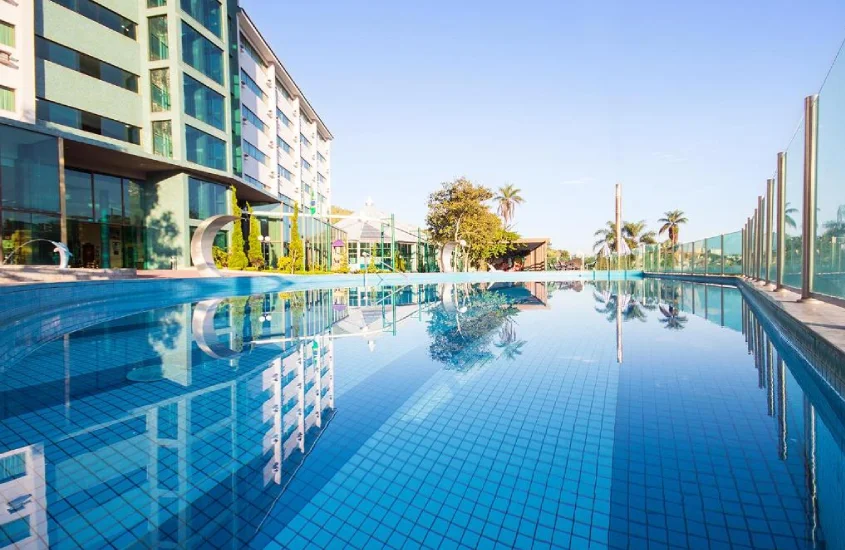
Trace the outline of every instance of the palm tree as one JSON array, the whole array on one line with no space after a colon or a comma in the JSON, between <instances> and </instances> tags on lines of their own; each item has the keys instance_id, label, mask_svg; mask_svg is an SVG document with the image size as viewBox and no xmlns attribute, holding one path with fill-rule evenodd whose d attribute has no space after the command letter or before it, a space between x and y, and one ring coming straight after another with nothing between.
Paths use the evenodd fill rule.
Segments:
<instances>
[{"instance_id":1,"label":"palm tree","mask_svg":"<svg viewBox=\"0 0 845 550\"><path fill-rule=\"evenodd\" d=\"M659 231L660 236L667 232L670 241L674 245L678 245L680 225L688 222L688 219L684 216L684 212L680 210L674 210L665 212L663 219L661 217L658 221L663 223L663 224Z\"/></svg>"},{"instance_id":2,"label":"palm tree","mask_svg":"<svg viewBox=\"0 0 845 550\"><path fill-rule=\"evenodd\" d=\"M785 208L785 217L784 222L787 227L796 231L797 225L792 215L798 212L797 208L793 207L790 207L790 203L786 201Z\"/></svg>"},{"instance_id":3,"label":"palm tree","mask_svg":"<svg viewBox=\"0 0 845 550\"><path fill-rule=\"evenodd\" d=\"M525 202L523 197L520 196L521 189L517 188L512 184L507 184L498 189L498 195L494 197L494 201L497 205L497 212L502 216L505 226L508 226L514 217L516 206Z\"/></svg>"},{"instance_id":4,"label":"palm tree","mask_svg":"<svg viewBox=\"0 0 845 550\"><path fill-rule=\"evenodd\" d=\"M616 224L611 221L606 222L606 226L598 230L593 235L600 238L594 243L594 249L597 250L606 244L609 250L614 251L616 248Z\"/></svg>"},{"instance_id":5,"label":"palm tree","mask_svg":"<svg viewBox=\"0 0 845 550\"><path fill-rule=\"evenodd\" d=\"M656 244L656 235L654 231L645 232L646 224L644 220L636 222L624 222L622 229L623 237L626 241L630 249L633 250L642 244Z\"/></svg>"}]
</instances>

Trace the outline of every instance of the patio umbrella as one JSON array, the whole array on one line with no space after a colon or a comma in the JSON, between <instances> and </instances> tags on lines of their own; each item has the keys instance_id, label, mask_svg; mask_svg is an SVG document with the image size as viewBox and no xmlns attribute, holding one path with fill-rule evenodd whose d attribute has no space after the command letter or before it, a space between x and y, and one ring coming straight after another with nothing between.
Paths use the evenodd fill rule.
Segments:
<instances>
[{"instance_id":1,"label":"patio umbrella","mask_svg":"<svg viewBox=\"0 0 845 550\"><path fill-rule=\"evenodd\" d=\"M605 241L600 249L597 254L597 256L602 257L609 257L610 255L610 250L606 242Z\"/></svg>"}]
</instances>

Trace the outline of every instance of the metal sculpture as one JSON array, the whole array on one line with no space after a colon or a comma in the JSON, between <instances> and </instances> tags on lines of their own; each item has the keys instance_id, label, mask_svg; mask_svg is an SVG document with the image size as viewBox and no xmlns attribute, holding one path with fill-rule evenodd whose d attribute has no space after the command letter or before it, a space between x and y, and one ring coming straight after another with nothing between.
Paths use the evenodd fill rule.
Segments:
<instances>
[{"instance_id":1,"label":"metal sculpture","mask_svg":"<svg viewBox=\"0 0 845 550\"><path fill-rule=\"evenodd\" d=\"M59 269L67 269L69 265L69 261L72 256L72 254L65 243L53 241L48 239L33 239L22 244L14 249L0 264L4 265L20 250L24 247L34 242L49 242L56 248L52 251L59 254Z\"/></svg>"},{"instance_id":2,"label":"metal sculpture","mask_svg":"<svg viewBox=\"0 0 845 550\"><path fill-rule=\"evenodd\" d=\"M222 275L215 265L213 255L213 245L216 234L224 227L230 223L238 221L238 217L230 215L217 215L204 220L197 228L192 238L190 250L193 263L195 267L201 276L210 277L221 277Z\"/></svg>"},{"instance_id":3,"label":"metal sculpture","mask_svg":"<svg viewBox=\"0 0 845 550\"><path fill-rule=\"evenodd\" d=\"M214 318L222 299L212 299L199 302L195 307L192 316L192 331L193 337L199 348L209 356L215 359L231 359L240 356L242 352L235 351L226 345L220 342L214 325Z\"/></svg>"}]
</instances>

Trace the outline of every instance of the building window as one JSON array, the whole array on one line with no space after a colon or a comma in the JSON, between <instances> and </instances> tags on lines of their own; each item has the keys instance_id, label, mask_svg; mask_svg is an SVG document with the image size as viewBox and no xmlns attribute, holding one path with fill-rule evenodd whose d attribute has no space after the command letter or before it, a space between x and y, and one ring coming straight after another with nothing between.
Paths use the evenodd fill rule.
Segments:
<instances>
[{"instance_id":1,"label":"building window","mask_svg":"<svg viewBox=\"0 0 845 550\"><path fill-rule=\"evenodd\" d=\"M193 78L185 74L184 79L185 113L217 128L221 130L225 130L225 100L224 96L214 91Z\"/></svg>"},{"instance_id":2,"label":"building window","mask_svg":"<svg viewBox=\"0 0 845 550\"><path fill-rule=\"evenodd\" d=\"M357 248L358 242L348 242L347 246L348 254L348 263L353 264L358 263L358 252Z\"/></svg>"},{"instance_id":3,"label":"building window","mask_svg":"<svg viewBox=\"0 0 845 550\"><path fill-rule=\"evenodd\" d=\"M132 21L105 7L91 0L52 0L55 2L75 12L112 30L132 39L136 39L136 24Z\"/></svg>"},{"instance_id":4,"label":"building window","mask_svg":"<svg viewBox=\"0 0 845 550\"><path fill-rule=\"evenodd\" d=\"M189 25L183 21L182 26L182 37L183 61L190 66L199 71L221 85L223 84L223 51Z\"/></svg>"},{"instance_id":5,"label":"building window","mask_svg":"<svg viewBox=\"0 0 845 550\"><path fill-rule=\"evenodd\" d=\"M21 452L0 458L0 484L22 477L26 475L26 460L25 453Z\"/></svg>"},{"instance_id":6,"label":"building window","mask_svg":"<svg viewBox=\"0 0 845 550\"><path fill-rule=\"evenodd\" d=\"M320 164L326 163L326 159L318 150L317 154L317 158Z\"/></svg>"},{"instance_id":7,"label":"building window","mask_svg":"<svg viewBox=\"0 0 845 550\"><path fill-rule=\"evenodd\" d=\"M152 121L153 149L153 153L170 158L173 156L172 133L172 124L170 120Z\"/></svg>"},{"instance_id":8,"label":"building window","mask_svg":"<svg viewBox=\"0 0 845 550\"><path fill-rule=\"evenodd\" d=\"M36 116L39 120L51 122L103 136L135 144L140 144L140 128L99 115L38 98L36 102Z\"/></svg>"},{"instance_id":9,"label":"building window","mask_svg":"<svg viewBox=\"0 0 845 550\"><path fill-rule=\"evenodd\" d=\"M311 169L311 165L306 159L301 157L301 160L303 168L310 171Z\"/></svg>"},{"instance_id":10,"label":"building window","mask_svg":"<svg viewBox=\"0 0 845 550\"><path fill-rule=\"evenodd\" d=\"M308 116L303 113L300 116L302 123L307 125L311 124L311 120L308 117Z\"/></svg>"},{"instance_id":11,"label":"building window","mask_svg":"<svg viewBox=\"0 0 845 550\"><path fill-rule=\"evenodd\" d=\"M226 145L225 141L219 139L187 124L185 126L187 159L191 162L215 169L222 170L226 170Z\"/></svg>"},{"instance_id":12,"label":"building window","mask_svg":"<svg viewBox=\"0 0 845 550\"><path fill-rule=\"evenodd\" d=\"M148 19L149 33L149 61L167 60L169 56L168 29L167 15L160 15L162 16L151 17Z\"/></svg>"},{"instance_id":13,"label":"building window","mask_svg":"<svg viewBox=\"0 0 845 550\"><path fill-rule=\"evenodd\" d=\"M16 109L15 90L4 86L0 86L0 110L14 112Z\"/></svg>"},{"instance_id":14,"label":"building window","mask_svg":"<svg viewBox=\"0 0 845 550\"><path fill-rule=\"evenodd\" d=\"M67 217L76 221L89 222L95 221L103 223L141 226L144 217L141 185L131 180L114 176L69 169L65 169L65 200Z\"/></svg>"},{"instance_id":15,"label":"building window","mask_svg":"<svg viewBox=\"0 0 845 550\"><path fill-rule=\"evenodd\" d=\"M277 146L286 152L286 153L291 154L292 152L292 147L284 140L279 136L277 136Z\"/></svg>"},{"instance_id":16,"label":"building window","mask_svg":"<svg viewBox=\"0 0 845 550\"><path fill-rule=\"evenodd\" d=\"M248 88L260 98L263 100L266 100L267 96L265 92L261 88L254 79L252 79L242 68L241 72L242 80L246 87Z\"/></svg>"},{"instance_id":17,"label":"building window","mask_svg":"<svg viewBox=\"0 0 845 550\"><path fill-rule=\"evenodd\" d=\"M292 122L281 110L277 108L276 110L277 116L280 120L286 127L291 128L292 124Z\"/></svg>"},{"instance_id":18,"label":"building window","mask_svg":"<svg viewBox=\"0 0 845 550\"><path fill-rule=\"evenodd\" d=\"M0 199L0 208L29 209L56 213L60 212L59 195L58 140L53 137L0 124Z\"/></svg>"},{"instance_id":19,"label":"building window","mask_svg":"<svg viewBox=\"0 0 845 550\"><path fill-rule=\"evenodd\" d=\"M300 139L303 145L310 147L311 145L310 139L309 141L304 134L300 133Z\"/></svg>"},{"instance_id":20,"label":"building window","mask_svg":"<svg viewBox=\"0 0 845 550\"><path fill-rule=\"evenodd\" d=\"M258 179L251 176L247 174L243 174L243 176L244 180L258 187L267 187L262 184Z\"/></svg>"},{"instance_id":21,"label":"building window","mask_svg":"<svg viewBox=\"0 0 845 550\"><path fill-rule=\"evenodd\" d=\"M289 102L293 101L293 97L292 96L285 87L281 83L277 81L278 93L283 97Z\"/></svg>"},{"instance_id":22,"label":"building window","mask_svg":"<svg viewBox=\"0 0 845 550\"><path fill-rule=\"evenodd\" d=\"M147 8L151 8L164 7L167 5L167 0L147 0Z\"/></svg>"},{"instance_id":23,"label":"building window","mask_svg":"<svg viewBox=\"0 0 845 550\"><path fill-rule=\"evenodd\" d=\"M26 539L31 536L30 516L29 515L1 524L0 525L0 544L7 545L13 545Z\"/></svg>"},{"instance_id":24,"label":"building window","mask_svg":"<svg viewBox=\"0 0 845 550\"><path fill-rule=\"evenodd\" d=\"M241 36L241 47L244 52L248 55L260 66L265 69L267 68L267 65L249 41L245 37L242 33Z\"/></svg>"},{"instance_id":25,"label":"building window","mask_svg":"<svg viewBox=\"0 0 845 550\"><path fill-rule=\"evenodd\" d=\"M245 106L243 106L243 115L244 121L248 122L252 124L262 132L266 134L268 128L266 124L251 110Z\"/></svg>"},{"instance_id":26,"label":"building window","mask_svg":"<svg viewBox=\"0 0 845 550\"><path fill-rule=\"evenodd\" d=\"M11 47L15 47L15 26L9 23L0 20L0 44Z\"/></svg>"},{"instance_id":27,"label":"building window","mask_svg":"<svg viewBox=\"0 0 845 550\"><path fill-rule=\"evenodd\" d=\"M151 89L151 108L152 112L165 112L170 110L171 106L171 99L169 73L169 69L165 68L161 69L155 69L150 71Z\"/></svg>"},{"instance_id":28,"label":"building window","mask_svg":"<svg viewBox=\"0 0 845 550\"><path fill-rule=\"evenodd\" d=\"M326 179L322 174L318 172L317 175L317 181L322 184L323 183L325 183Z\"/></svg>"},{"instance_id":29,"label":"building window","mask_svg":"<svg viewBox=\"0 0 845 550\"><path fill-rule=\"evenodd\" d=\"M244 148L244 154L252 157L262 164L266 166L269 159L270 158L254 145L247 141L243 140Z\"/></svg>"},{"instance_id":30,"label":"building window","mask_svg":"<svg viewBox=\"0 0 845 550\"><path fill-rule=\"evenodd\" d=\"M293 180L292 179L293 174L288 170L282 166L281 165L277 165L279 176L289 181Z\"/></svg>"},{"instance_id":31,"label":"building window","mask_svg":"<svg viewBox=\"0 0 845 550\"><path fill-rule=\"evenodd\" d=\"M219 37L221 34L221 3L217 0L181 0L181 9L213 33Z\"/></svg>"},{"instance_id":32,"label":"building window","mask_svg":"<svg viewBox=\"0 0 845 550\"><path fill-rule=\"evenodd\" d=\"M205 219L215 215L228 214L227 188L223 185L208 182L191 177L189 177L189 217L193 219Z\"/></svg>"},{"instance_id":33,"label":"building window","mask_svg":"<svg viewBox=\"0 0 845 550\"><path fill-rule=\"evenodd\" d=\"M138 92L138 76L115 66L90 56L37 36L36 41L36 53L37 57L68 68L86 75L120 87L133 92Z\"/></svg>"}]
</instances>

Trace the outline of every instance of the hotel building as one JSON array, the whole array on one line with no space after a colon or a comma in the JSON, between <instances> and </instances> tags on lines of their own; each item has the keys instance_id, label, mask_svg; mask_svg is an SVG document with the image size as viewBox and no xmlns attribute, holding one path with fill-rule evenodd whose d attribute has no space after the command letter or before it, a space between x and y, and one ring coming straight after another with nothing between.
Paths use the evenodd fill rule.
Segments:
<instances>
[{"instance_id":1,"label":"hotel building","mask_svg":"<svg viewBox=\"0 0 845 550\"><path fill-rule=\"evenodd\" d=\"M9 264L56 264L51 243L26 243L34 238L66 242L73 255L71 266L95 268L167 268L190 266L189 244L194 228L210 215L230 213L232 186L242 207L247 202L264 212L291 212L296 204L305 212L328 216L331 202L331 144L333 136L246 13L232 0L39 0L14 2L0 0L0 228L3 258L15 252ZM330 262L331 227L317 219L305 217L299 227L314 261ZM270 248L283 252L291 223L265 221L261 230L275 240ZM227 236L222 231L218 242L224 246Z\"/></svg>"}]
</instances>

